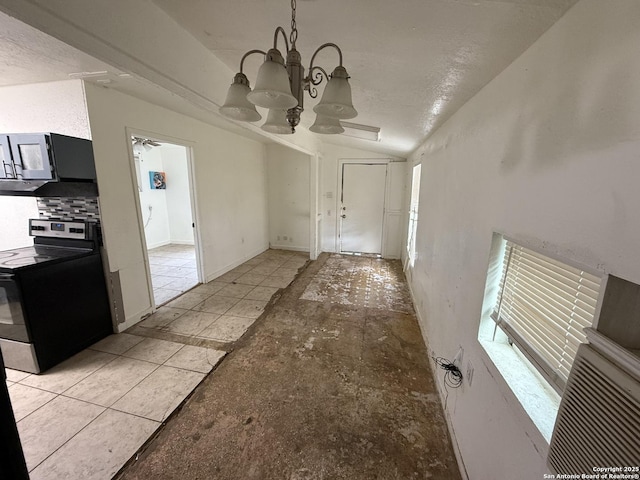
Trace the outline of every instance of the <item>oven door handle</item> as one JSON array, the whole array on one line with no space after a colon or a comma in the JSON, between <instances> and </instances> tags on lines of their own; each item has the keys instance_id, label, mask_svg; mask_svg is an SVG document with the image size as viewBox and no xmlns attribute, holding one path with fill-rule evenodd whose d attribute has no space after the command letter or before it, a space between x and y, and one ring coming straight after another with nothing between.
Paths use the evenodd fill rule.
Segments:
<instances>
[{"instance_id":1,"label":"oven door handle","mask_svg":"<svg viewBox=\"0 0 640 480\"><path fill-rule=\"evenodd\" d=\"M0 282L13 282L15 278L15 274L4 273L0 273Z\"/></svg>"}]
</instances>

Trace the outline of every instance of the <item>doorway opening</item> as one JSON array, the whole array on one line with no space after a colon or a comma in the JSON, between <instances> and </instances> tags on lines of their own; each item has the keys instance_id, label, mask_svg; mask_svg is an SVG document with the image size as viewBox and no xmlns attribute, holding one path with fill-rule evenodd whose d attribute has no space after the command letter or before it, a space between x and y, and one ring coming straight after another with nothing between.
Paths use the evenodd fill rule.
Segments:
<instances>
[{"instance_id":1,"label":"doorway opening","mask_svg":"<svg viewBox=\"0 0 640 480\"><path fill-rule=\"evenodd\" d=\"M200 283L200 275L196 241L190 173L190 152L187 147L164 141L134 135L131 138L138 194L140 219L148 261L150 282L155 306L164 304Z\"/></svg>"},{"instance_id":2,"label":"doorway opening","mask_svg":"<svg viewBox=\"0 0 640 480\"><path fill-rule=\"evenodd\" d=\"M383 247L383 233L387 176L387 164L343 163L342 168L342 180L340 220L340 253L353 254L368 254L381 257Z\"/></svg>"}]
</instances>

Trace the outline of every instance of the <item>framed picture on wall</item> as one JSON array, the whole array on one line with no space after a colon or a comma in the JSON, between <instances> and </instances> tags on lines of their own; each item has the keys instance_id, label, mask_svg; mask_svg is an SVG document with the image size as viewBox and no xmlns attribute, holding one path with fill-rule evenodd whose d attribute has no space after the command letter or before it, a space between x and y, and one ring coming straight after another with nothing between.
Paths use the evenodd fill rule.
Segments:
<instances>
[{"instance_id":1,"label":"framed picture on wall","mask_svg":"<svg viewBox=\"0 0 640 480\"><path fill-rule=\"evenodd\" d=\"M150 189L166 189L166 176L165 172L159 172L149 171L150 185Z\"/></svg>"}]
</instances>

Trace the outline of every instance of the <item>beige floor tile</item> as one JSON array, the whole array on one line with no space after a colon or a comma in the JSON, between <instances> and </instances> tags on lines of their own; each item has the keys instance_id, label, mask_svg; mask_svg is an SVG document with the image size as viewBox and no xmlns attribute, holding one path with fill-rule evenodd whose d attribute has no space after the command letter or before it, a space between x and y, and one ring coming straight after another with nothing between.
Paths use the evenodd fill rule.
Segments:
<instances>
[{"instance_id":1,"label":"beige floor tile","mask_svg":"<svg viewBox=\"0 0 640 480\"><path fill-rule=\"evenodd\" d=\"M111 408L147 418L152 420L161 421L165 420L173 411L200 382L206 374L167 366L161 366L114 404Z\"/></svg>"},{"instance_id":2,"label":"beige floor tile","mask_svg":"<svg viewBox=\"0 0 640 480\"><path fill-rule=\"evenodd\" d=\"M120 357L89 376L65 392L63 395L108 407L120 398L157 368L156 364L125 357Z\"/></svg>"},{"instance_id":3,"label":"beige floor tile","mask_svg":"<svg viewBox=\"0 0 640 480\"><path fill-rule=\"evenodd\" d=\"M232 307L232 308L227 311L226 315L251 318L255 319L261 315L267 303L266 301L254 300L241 300Z\"/></svg>"},{"instance_id":4,"label":"beige floor tile","mask_svg":"<svg viewBox=\"0 0 640 480\"><path fill-rule=\"evenodd\" d=\"M211 295L207 293L201 293L187 292L178 298L168 303L167 306L174 308L179 308L190 309L201 303L207 299Z\"/></svg>"},{"instance_id":5,"label":"beige floor tile","mask_svg":"<svg viewBox=\"0 0 640 480\"><path fill-rule=\"evenodd\" d=\"M58 396L17 424L28 470L32 470L39 464L75 435L103 412L106 408L62 396Z\"/></svg>"},{"instance_id":6,"label":"beige floor tile","mask_svg":"<svg viewBox=\"0 0 640 480\"><path fill-rule=\"evenodd\" d=\"M19 382L32 374L29 373L20 371L12 369L6 368L5 370L6 372L7 380L16 383L14 382Z\"/></svg>"},{"instance_id":7,"label":"beige floor tile","mask_svg":"<svg viewBox=\"0 0 640 480\"><path fill-rule=\"evenodd\" d=\"M309 262L309 257L296 257L294 256L286 261L282 266L284 268L293 268L297 270L299 268L305 265L308 260Z\"/></svg>"},{"instance_id":8,"label":"beige floor tile","mask_svg":"<svg viewBox=\"0 0 640 480\"><path fill-rule=\"evenodd\" d=\"M237 298L242 298L253 289L253 285L235 284L229 284L215 295L221 296Z\"/></svg>"},{"instance_id":9,"label":"beige floor tile","mask_svg":"<svg viewBox=\"0 0 640 480\"><path fill-rule=\"evenodd\" d=\"M272 274L274 276L293 278L297 275L298 271L296 268L292 268L280 267L279 268L275 270Z\"/></svg>"},{"instance_id":10,"label":"beige floor tile","mask_svg":"<svg viewBox=\"0 0 640 480\"><path fill-rule=\"evenodd\" d=\"M175 277L171 277L160 275L156 275L152 274L152 282L153 288L161 288L170 283L174 281L175 281Z\"/></svg>"},{"instance_id":11,"label":"beige floor tile","mask_svg":"<svg viewBox=\"0 0 640 480\"><path fill-rule=\"evenodd\" d=\"M174 276L169 274L174 271L174 267L172 267L164 265L150 265L150 271L153 277L154 276L158 275L163 276Z\"/></svg>"},{"instance_id":12,"label":"beige floor tile","mask_svg":"<svg viewBox=\"0 0 640 480\"><path fill-rule=\"evenodd\" d=\"M267 286L281 288L285 288L291 283L292 279L284 277L270 276L262 282L261 282L260 286Z\"/></svg>"},{"instance_id":13,"label":"beige floor tile","mask_svg":"<svg viewBox=\"0 0 640 480\"><path fill-rule=\"evenodd\" d=\"M196 268L183 267L179 267L161 266L162 270L159 274L177 278L186 278L184 277L193 278L197 278L197 272Z\"/></svg>"},{"instance_id":14,"label":"beige floor tile","mask_svg":"<svg viewBox=\"0 0 640 480\"><path fill-rule=\"evenodd\" d=\"M231 270L231 272L238 273L245 273L249 271L253 268L253 266L244 264L242 264L238 266Z\"/></svg>"},{"instance_id":15,"label":"beige floor tile","mask_svg":"<svg viewBox=\"0 0 640 480\"><path fill-rule=\"evenodd\" d=\"M90 349L118 355L120 355L129 349L142 341L144 337L142 337L125 333L120 333L111 335L92 345Z\"/></svg>"},{"instance_id":16,"label":"beige floor tile","mask_svg":"<svg viewBox=\"0 0 640 480\"><path fill-rule=\"evenodd\" d=\"M162 364L180 349L183 345L178 343L152 338L147 338L126 352L124 356L158 364Z\"/></svg>"},{"instance_id":17,"label":"beige floor tile","mask_svg":"<svg viewBox=\"0 0 640 480\"><path fill-rule=\"evenodd\" d=\"M230 283L234 281L238 278L243 275L243 273L230 271L216 278L215 281L227 283Z\"/></svg>"},{"instance_id":18,"label":"beige floor tile","mask_svg":"<svg viewBox=\"0 0 640 480\"><path fill-rule=\"evenodd\" d=\"M241 337L255 320L254 318L226 316L227 315L222 316L208 327L201 331L198 336L218 340L225 342L235 341Z\"/></svg>"},{"instance_id":19,"label":"beige floor tile","mask_svg":"<svg viewBox=\"0 0 640 480\"><path fill-rule=\"evenodd\" d=\"M62 393L88 376L100 368L117 358L115 355L107 353L86 349L40 375L32 375L24 379L19 383L56 393Z\"/></svg>"},{"instance_id":20,"label":"beige floor tile","mask_svg":"<svg viewBox=\"0 0 640 480\"><path fill-rule=\"evenodd\" d=\"M194 310L202 311L210 313L223 314L241 300L236 298L226 297L215 295L210 297L201 304L194 308Z\"/></svg>"},{"instance_id":21,"label":"beige floor tile","mask_svg":"<svg viewBox=\"0 0 640 480\"><path fill-rule=\"evenodd\" d=\"M156 305L161 305L178 296L184 291L180 290L175 290L164 288L156 288L153 290L154 294L154 300Z\"/></svg>"},{"instance_id":22,"label":"beige floor tile","mask_svg":"<svg viewBox=\"0 0 640 480\"><path fill-rule=\"evenodd\" d=\"M15 420L19 421L56 397L56 394L50 392L27 386L16 383L8 389Z\"/></svg>"},{"instance_id":23,"label":"beige floor tile","mask_svg":"<svg viewBox=\"0 0 640 480\"><path fill-rule=\"evenodd\" d=\"M212 295L216 293L229 284L228 283L212 281L208 283L200 285L192 290L193 293L206 294Z\"/></svg>"},{"instance_id":24,"label":"beige floor tile","mask_svg":"<svg viewBox=\"0 0 640 480\"><path fill-rule=\"evenodd\" d=\"M253 258L246 261L243 265L251 266L255 266L261 264L264 260L257 257L253 257Z\"/></svg>"},{"instance_id":25,"label":"beige floor tile","mask_svg":"<svg viewBox=\"0 0 640 480\"><path fill-rule=\"evenodd\" d=\"M164 286L164 288L185 291L190 289L198 284L198 281L188 277L186 278L179 278L175 279L171 282Z\"/></svg>"},{"instance_id":26,"label":"beige floor tile","mask_svg":"<svg viewBox=\"0 0 640 480\"><path fill-rule=\"evenodd\" d=\"M159 308L156 312L145 319L136 325L148 328L153 328L162 327L167 325L188 311L187 309L181 309L164 306Z\"/></svg>"},{"instance_id":27,"label":"beige floor tile","mask_svg":"<svg viewBox=\"0 0 640 480\"><path fill-rule=\"evenodd\" d=\"M195 265L193 261L187 258L184 258L177 257L173 258L169 258L164 264L165 265L177 267L187 266L188 267L195 268Z\"/></svg>"},{"instance_id":28,"label":"beige floor tile","mask_svg":"<svg viewBox=\"0 0 640 480\"><path fill-rule=\"evenodd\" d=\"M164 365L185 369L202 373L209 373L221 360L227 354L224 351L188 345L186 345L168 360Z\"/></svg>"},{"instance_id":29,"label":"beige floor tile","mask_svg":"<svg viewBox=\"0 0 640 480\"><path fill-rule=\"evenodd\" d=\"M249 273L264 275L271 275L276 269L277 271L278 266L270 263L265 262L253 268Z\"/></svg>"},{"instance_id":30,"label":"beige floor tile","mask_svg":"<svg viewBox=\"0 0 640 480\"><path fill-rule=\"evenodd\" d=\"M31 472L30 476L31 480L74 479L91 480L110 480L113 476L159 426L157 422L121 412L108 409Z\"/></svg>"},{"instance_id":31,"label":"beige floor tile","mask_svg":"<svg viewBox=\"0 0 640 480\"><path fill-rule=\"evenodd\" d=\"M247 294L244 298L248 300L259 300L266 301L270 300L273 295L280 289L276 287L256 286L252 291Z\"/></svg>"},{"instance_id":32,"label":"beige floor tile","mask_svg":"<svg viewBox=\"0 0 640 480\"><path fill-rule=\"evenodd\" d=\"M267 275L263 275L249 272L243 275L236 280L237 284L258 285L267 278Z\"/></svg>"},{"instance_id":33,"label":"beige floor tile","mask_svg":"<svg viewBox=\"0 0 640 480\"><path fill-rule=\"evenodd\" d=\"M185 335L196 335L216 320L219 316L218 314L196 311L190 311L185 314L164 328L165 331Z\"/></svg>"}]
</instances>

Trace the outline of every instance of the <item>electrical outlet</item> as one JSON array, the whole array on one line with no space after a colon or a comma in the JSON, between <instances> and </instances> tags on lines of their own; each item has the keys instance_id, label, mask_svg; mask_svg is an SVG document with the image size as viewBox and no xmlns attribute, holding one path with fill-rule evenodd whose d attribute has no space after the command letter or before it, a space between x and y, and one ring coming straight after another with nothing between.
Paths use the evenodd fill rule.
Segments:
<instances>
[{"instance_id":1,"label":"electrical outlet","mask_svg":"<svg viewBox=\"0 0 640 480\"><path fill-rule=\"evenodd\" d=\"M283 240L286 241L288 240L288 236L284 235L286 236L283 236Z\"/></svg>"},{"instance_id":2,"label":"electrical outlet","mask_svg":"<svg viewBox=\"0 0 640 480\"><path fill-rule=\"evenodd\" d=\"M278 234L277 239L279 241L280 241L280 237Z\"/></svg>"},{"instance_id":3,"label":"electrical outlet","mask_svg":"<svg viewBox=\"0 0 640 480\"><path fill-rule=\"evenodd\" d=\"M289 237L289 242L292 243L293 242L293 238L291 237Z\"/></svg>"},{"instance_id":4,"label":"electrical outlet","mask_svg":"<svg viewBox=\"0 0 640 480\"><path fill-rule=\"evenodd\" d=\"M474 368L471 362L469 360L467 364L466 377L465 377L467 380L470 387L472 384L473 377L474 373Z\"/></svg>"}]
</instances>

